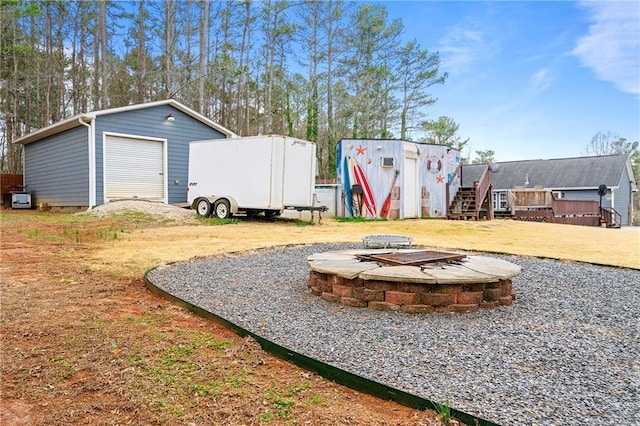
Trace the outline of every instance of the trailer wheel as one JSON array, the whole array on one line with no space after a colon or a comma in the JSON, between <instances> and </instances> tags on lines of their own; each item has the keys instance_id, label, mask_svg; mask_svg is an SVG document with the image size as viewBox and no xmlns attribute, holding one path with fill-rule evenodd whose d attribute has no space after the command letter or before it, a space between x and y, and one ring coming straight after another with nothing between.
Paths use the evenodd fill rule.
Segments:
<instances>
[{"instance_id":1,"label":"trailer wheel","mask_svg":"<svg viewBox=\"0 0 640 426\"><path fill-rule=\"evenodd\" d=\"M203 217L207 217L211 215L211 203L206 198L202 198L196 202L196 211L198 215Z\"/></svg>"},{"instance_id":2,"label":"trailer wheel","mask_svg":"<svg viewBox=\"0 0 640 426\"><path fill-rule=\"evenodd\" d=\"M215 202L213 208L213 215L216 217L222 219L231 217L230 205L228 200L224 199L220 199Z\"/></svg>"}]
</instances>

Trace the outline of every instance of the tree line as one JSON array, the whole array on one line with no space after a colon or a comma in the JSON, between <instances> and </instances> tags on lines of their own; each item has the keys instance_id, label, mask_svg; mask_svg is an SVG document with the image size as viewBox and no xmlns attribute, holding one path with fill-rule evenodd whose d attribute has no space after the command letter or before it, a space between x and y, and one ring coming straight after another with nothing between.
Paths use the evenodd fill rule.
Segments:
<instances>
[{"instance_id":1,"label":"tree line","mask_svg":"<svg viewBox=\"0 0 640 426\"><path fill-rule=\"evenodd\" d=\"M216 1L182 0L88 1L0 0L0 134L2 146L1 170L8 172L21 173L21 147L11 143L22 135L80 113L170 98L175 99L242 136L275 133L303 138L317 143L319 178L331 178L335 173L335 145L340 138L402 138L452 144L467 143L456 136L457 124L447 117L426 121L425 108L437 101L429 92L431 86L443 84L448 75L440 69L440 56L415 41L402 42L403 26L401 19L390 19L385 5L334 0L312 1L266 0L224 0ZM436 136L442 123L455 126L453 133L445 126L446 138Z\"/></svg>"}]
</instances>

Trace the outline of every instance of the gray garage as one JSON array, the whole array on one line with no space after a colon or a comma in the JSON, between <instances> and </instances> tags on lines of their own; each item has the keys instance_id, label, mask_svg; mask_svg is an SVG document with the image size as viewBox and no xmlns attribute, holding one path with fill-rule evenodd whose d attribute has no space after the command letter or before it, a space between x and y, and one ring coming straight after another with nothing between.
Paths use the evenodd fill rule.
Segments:
<instances>
[{"instance_id":1,"label":"gray garage","mask_svg":"<svg viewBox=\"0 0 640 426\"><path fill-rule=\"evenodd\" d=\"M234 133L173 99L80 114L27 135L15 141L24 145L24 183L32 193L33 205L60 208L89 208L118 199L143 199L175 204L187 202L188 152L189 142L195 140L236 137Z\"/></svg>"}]
</instances>

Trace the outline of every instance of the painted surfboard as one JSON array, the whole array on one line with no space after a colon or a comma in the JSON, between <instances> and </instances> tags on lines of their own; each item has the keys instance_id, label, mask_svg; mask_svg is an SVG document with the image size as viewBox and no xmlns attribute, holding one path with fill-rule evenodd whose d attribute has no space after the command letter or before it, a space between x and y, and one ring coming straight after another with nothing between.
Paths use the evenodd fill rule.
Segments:
<instances>
[{"instance_id":1,"label":"painted surfboard","mask_svg":"<svg viewBox=\"0 0 640 426\"><path fill-rule=\"evenodd\" d=\"M353 198L352 200L351 185L352 185L350 169L348 161L348 157L345 157L343 163L343 172L342 170L343 177L344 197L344 201L345 211L347 216L353 216L352 208Z\"/></svg>"},{"instance_id":2,"label":"painted surfboard","mask_svg":"<svg viewBox=\"0 0 640 426\"><path fill-rule=\"evenodd\" d=\"M354 169L353 165L357 164L355 160L352 157L348 156L347 159L348 165L348 169L350 184L353 185L357 183L355 180Z\"/></svg>"},{"instance_id":3,"label":"painted surfboard","mask_svg":"<svg viewBox=\"0 0 640 426\"><path fill-rule=\"evenodd\" d=\"M354 177L357 184L361 185L363 192L364 204L367 210L372 217L377 217L377 213L374 196L372 192L368 181L361 166L352 158L349 161L350 166L353 170Z\"/></svg>"}]
</instances>

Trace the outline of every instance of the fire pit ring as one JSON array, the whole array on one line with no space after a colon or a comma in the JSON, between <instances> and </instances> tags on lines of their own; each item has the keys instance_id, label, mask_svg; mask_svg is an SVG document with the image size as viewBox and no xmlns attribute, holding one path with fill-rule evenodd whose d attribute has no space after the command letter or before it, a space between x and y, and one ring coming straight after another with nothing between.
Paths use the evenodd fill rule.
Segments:
<instances>
[{"instance_id":1,"label":"fire pit ring","mask_svg":"<svg viewBox=\"0 0 640 426\"><path fill-rule=\"evenodd\" d=\"M413 313L446 312L468 312L511 305L516 296L512 286L511 278L521 273L521 267L503 260L485 256L470 255L432 250L387 248L383 249L364 248L316 253L307 258L310 271L308 286L311 292L325 300L355 307L365 307L376 310L391 311L400 310Z\"/></svg>"}]
</instances>

